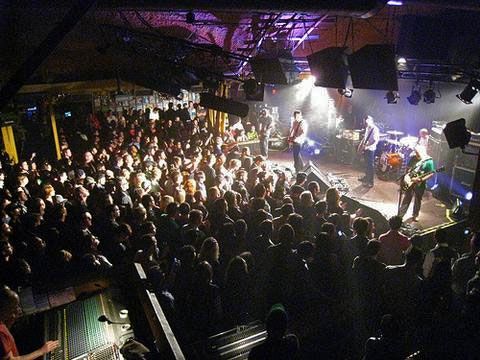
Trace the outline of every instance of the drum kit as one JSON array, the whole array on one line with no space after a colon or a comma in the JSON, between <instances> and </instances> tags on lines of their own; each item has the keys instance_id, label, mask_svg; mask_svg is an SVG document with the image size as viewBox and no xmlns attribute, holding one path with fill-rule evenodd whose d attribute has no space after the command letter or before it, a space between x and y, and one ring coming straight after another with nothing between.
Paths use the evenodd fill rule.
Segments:
<instances>
[{"instance_id":1,"label":"drum kit","mask_svg":"<svg viewBox=\"0 0 480 360\"><path fill-rule=\"evenodd\" d=\"M379 148L377 167L377 174L380 179L385 180L390 180L397 179L404 170L404 166L407 162L418 140L416 137L408 136L403 136L404 132L393 130L387 132L384 134L380 134L380 140L378 150Z\"/></svg>"}]
</instances>

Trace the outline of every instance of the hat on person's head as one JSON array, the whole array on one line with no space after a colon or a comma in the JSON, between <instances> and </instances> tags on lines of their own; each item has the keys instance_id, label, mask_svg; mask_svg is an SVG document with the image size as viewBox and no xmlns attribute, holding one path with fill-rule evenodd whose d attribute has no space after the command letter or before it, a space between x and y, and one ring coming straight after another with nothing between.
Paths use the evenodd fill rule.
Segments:
<instances>
[{"instance_id":1,"label":"hat on person's head","mask_svg":"<svg viewBox=\"0 0 480 360\"><path fill-rule=\"evenodd\" d=\"M63 197L62 195L58 194L57 194L54 196L54 200L55 204L65 204L68 200Z\"/></svg>"},{"instance_id":2,"label":"hat on person's head","mask_svg":"<svg viewBox=\"0 0 480 360\"><path fill-rule=\"evenodd\" d=\"M95 184L95 179L93 177L87 176L85 179L85 185L88 185Z\"/></svg>"},{"instance_id":3,"label":"hat on person's head","mask_svg":"<svg viewBox=\"0 0 480 360\"><path fill-rule=\"evenodd\" d=\"M75 173L76 177L79 179L85 179L86 175L85 171L82 169L77 169Z\"/></svg>"}]
</instances>

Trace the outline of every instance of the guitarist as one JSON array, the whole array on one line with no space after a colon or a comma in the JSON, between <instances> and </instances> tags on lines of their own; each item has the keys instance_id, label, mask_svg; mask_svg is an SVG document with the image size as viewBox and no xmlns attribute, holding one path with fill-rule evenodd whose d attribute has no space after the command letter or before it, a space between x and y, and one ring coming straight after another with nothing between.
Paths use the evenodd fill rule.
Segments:
<instances>
[{"instance_id":1,"label":"guitarist","mask_svg":"<svg viewBox=\"0 0 480 360\"><path fill-rule=\"evenodd\" d=\"M401 203L398 215L402 217L406 214L413 196L414 198L414 205L412 217L412 222L417 222L421 206L422 198L426 188L426 181L434 175L434 163L431 157L427 153L427 149L423 146L417 145L415 148L415 153L408 163L406 175L408 174L411 178L413 185L405 192L404 197ZM427 173L431 173L429 175L423 176L422 175Z\"/></svg>"},{"instance_id":2,"label":"guitarist","mask_svg":"<svg viewBox=\"0 0 480 360\"><path fill-rule=\"evenodd\" d=\"M364 137L360 143L357 150L359 154L363 154L365 158L365 176L359 178L359 181L363 182L366 187L372 188L374 185L374 165L375 153L377 145L379 141L380 135L378 127L375 125L373 117L369 116L366 116L365 121L366 128Z\"/></svg>"},{"instance_id":3,"label":"guitarist","mask_svg":"<svg viewBox=\"0 0 480 360\"><path fill-rule=\"evenodd\" d=\"M307 130L308 126L306 122L302 117L301 111L295 110L293 113L293 118L290 129L289 134L288 141L289 147L291 147L293 151L294 163L295 170L297 173L302 171L304 167L303 160L301 156L301 151L303 144L306 140Z\"/></svg>"},{"instance_id":4,"label":"guitarist","mask_svg":"<svg viewBox=\"0 0 480 360\"><path fill-rule=\"evenodd\" d=\"M269 113L268 109L264 109L260 112L260 116L258 119L258 132L260 143L260 151L262 156L268 159L268 148L270 135L273 127L273 120Z\"/></svg>"}]
</instances>

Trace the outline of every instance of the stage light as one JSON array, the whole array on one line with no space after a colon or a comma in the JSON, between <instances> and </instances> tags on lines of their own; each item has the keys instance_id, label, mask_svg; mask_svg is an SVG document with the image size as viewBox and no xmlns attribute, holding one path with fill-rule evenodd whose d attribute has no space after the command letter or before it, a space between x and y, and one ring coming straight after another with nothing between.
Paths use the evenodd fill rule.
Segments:
<instances>
[{"instance_id":1,"label":"stage light","mask_svg":"<svg viewBox=\"0 0 480 360\"><path fill-rule=\"evenodd\" d=\"M403 1L399 0L389 0L387 3L387 5L392 6L401 6L403 5Z\"/></svg>"},{"instance_id":2,"label":"stage light","mask_svg":"<svg viewBox=\"0 0 480 360\"><path fill-rule=\"evenodd\" d=\"M313 140L309 139L307 141L307 145L311 147L312 147L316 144L315 143Z\"/></svg>"},{"instance_id":3,"label":"stage light","mask_svg":"<svg viewBox=\"0 0 480 360\"><path fill-rule=\"evenodd\" d=\"M400 57L397 59L397 63L400 65L406 65L407 61L405 57Z\"/></svg>"},{"instance_id":4,"label":"stage light","mask_svg":"<svg viewBox=\"0 0 480 360\"><path fill-rule=\"evenodd\" d=\"M398 93L392 91L388 91L385 96L385 99L387 99L387 103L390 104L396 104L399 98L399 97Z\"/></svg>"},{"instance_id":5,"label":"stage light","mask_svg":"<svg viewBox=\"0 0 480 360\"><path fill-rule=\"evenodd\" d=\"M451 122L447 124L443 130L446 139L450 149L458 148L459 147L463 149L469 142L471 138L471 134L466 127L466 122L464 118L462 118Z\"/></svg>"},{"instance_id":6,"label":"stage light","mask_svg":"<svg viewBox=\"0 0 480 360\"><path fill-rule=\"evenodd\" d=\"M414 85L416 86L412 86L412 88L410 96L407 97L408 102L412 105L418 105L421 99L420 86L418 85Z\"/></svg>"},{"instance_id":7,"label":"stage light","mask_svg":"<svg viewBox=\"0 0 480 360\"><path fill-rule=\"evenodd\" d=\"M461 200L457 198L451 209L450 214L450 215L453 219L458 220L462 219L464 216L464 207L462 201L459 201Z\"/></svg>"},{"instance_id":8,"label":"stage light","mask_svg":"<svg viewBox=\"0 0 480 360\"><path fill-rule=\"evenodd\" d=\"M321 153L320 148L319 150L318 148L314 150L314 155L320 155L320 151Z\"/></svg>"},{"instance_id":9,"label":"stage light","mask_svg":"<svg viewBox=\"0 0 480 360\"><path fill-rule=\"evenodd\" d=\"M472 200L473 196L473 193L470 191L465 194L465 199L468 201Z\"/></svg>"},{"instance_id":10,"label":"stage light","mask_svg":"<svg viewBox=\"0 0 480 360\"><path fill-rule=\"evenodd\" d=\"M472 104L472 100L477 94L480 90L480 80L476 79L472 79L469 83L460 94L457 94L456 97L466 104Z\"/></svg>"},{"instance_id":11,"label":"stage light","mask_svg":"<svg viewBox=\"0 0 480 360\"><path fill-rule=\"evenodd\" d=\"M425 103L430 104L435 103L436 95L436 94L432 87L431 87L425 91L423 95L423 98Z\"/></svg>"},{"instance_id":12,"label":"stage light","mask_svg":"<svg viewBox=\"0 0 480 360\"><path fill-rule=\"evenodd\" d=\"M340 95L343 96L347 98L351 98L353 95L353 89L342 89L340 88L337 90Z\"/></svg>"}]
</instances>

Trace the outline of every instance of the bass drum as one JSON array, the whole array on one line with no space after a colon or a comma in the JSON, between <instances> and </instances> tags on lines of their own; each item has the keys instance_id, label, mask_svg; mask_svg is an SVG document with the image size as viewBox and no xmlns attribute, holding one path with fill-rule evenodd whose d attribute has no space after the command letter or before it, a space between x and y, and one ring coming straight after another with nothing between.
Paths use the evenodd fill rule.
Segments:
<instances>
[{"instance_id":1,"label":"bass drum","mask_svg":"<svg viewBox=\"0 0 480 360\"><path fill-rule=\"evenodd\" d=\"M390 153L384 150L378 159L377 170L377 174L379 179L387 181L393 180L397 179L402 167L403 161L403 155L399 153Z\"/></svg>"}]
</instances>

